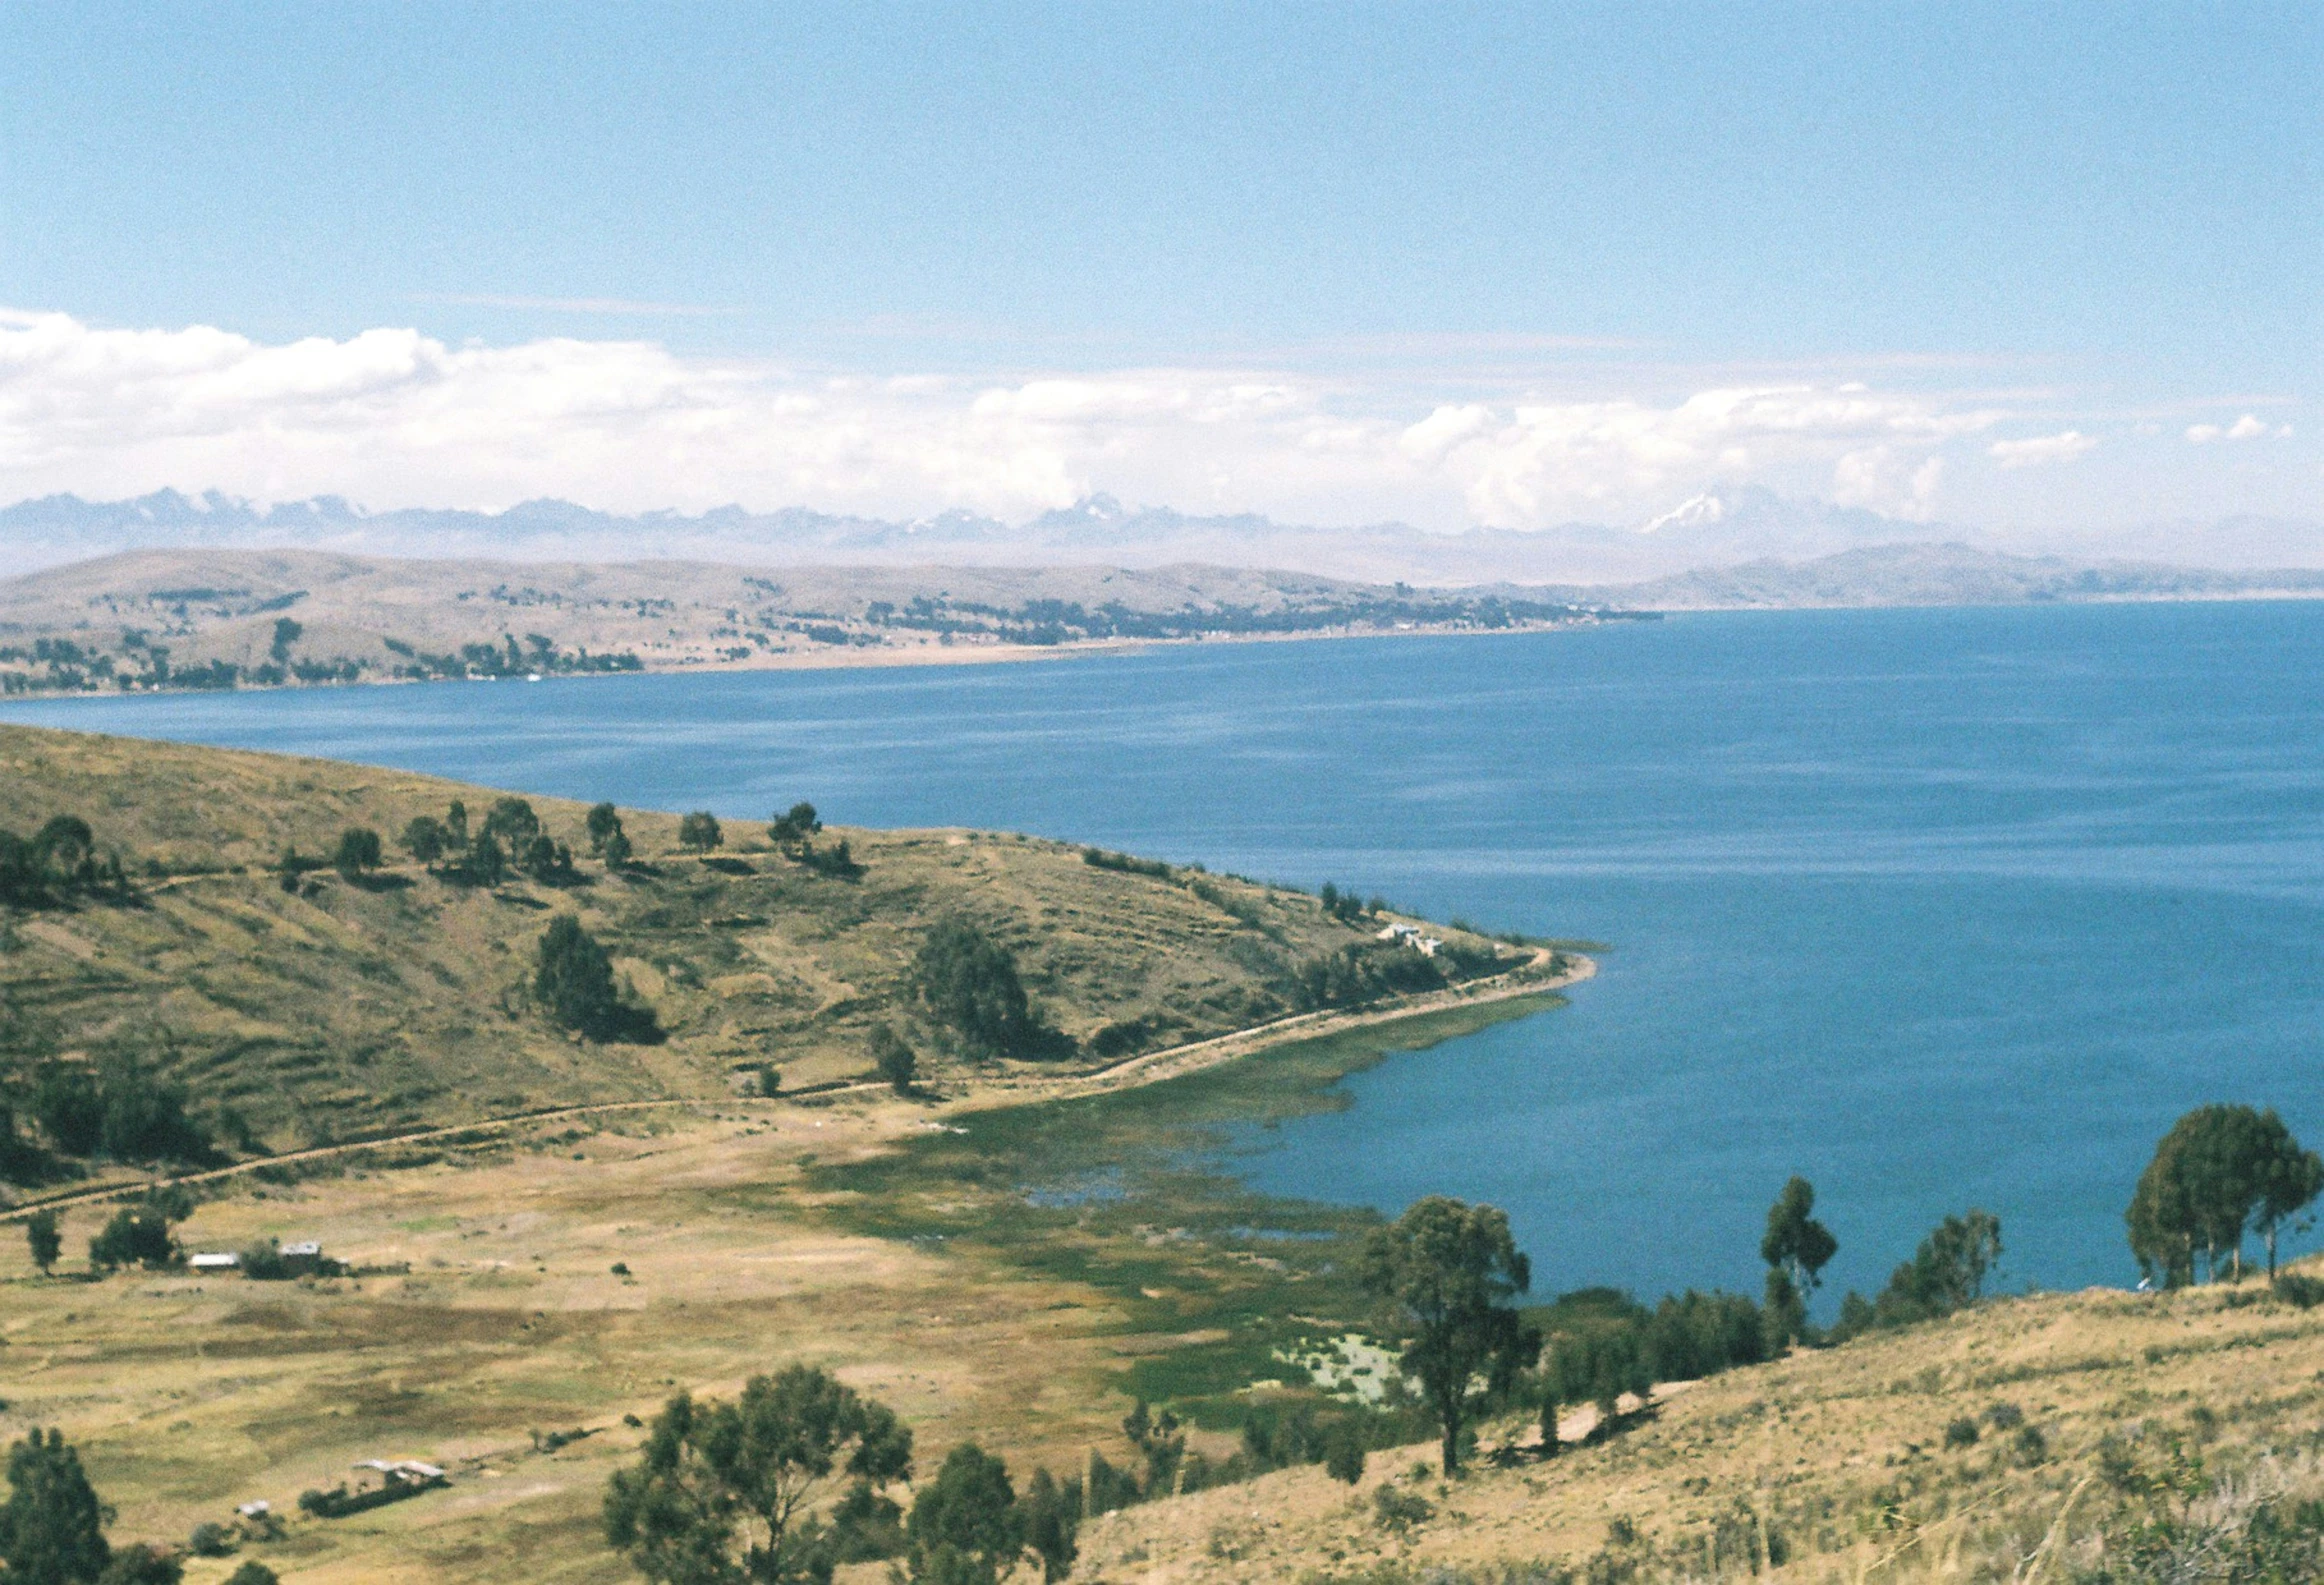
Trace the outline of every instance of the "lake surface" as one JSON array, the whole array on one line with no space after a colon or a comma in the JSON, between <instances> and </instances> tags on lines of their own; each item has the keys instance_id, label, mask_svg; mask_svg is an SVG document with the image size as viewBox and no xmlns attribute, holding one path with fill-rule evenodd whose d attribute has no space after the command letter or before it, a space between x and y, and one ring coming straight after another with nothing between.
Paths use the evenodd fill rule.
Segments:
<instances>
[{"instance_id":1,"label":"lake surface","mask_svg":"<svg viewBox=\"0 0 2324 1585\"><path fill-rule=\"evenodd\" d=\"M2324 603L1702 615L1570 633L1184 647L1020 665L653 677L11 704L8 719L377 762L539 792L757 819L804 796L844 823L1022 829L1312 886L1329 879L1444 918L1613 944L1572 1005L1353 1076L1346 1109L1251 1133L1240 1167L1264 1189L1396 1208L1442 1191L1507 1206L1544 1286L1756 1287L1763 1210L1790 1172L1808 1174L1842 1247L1826 1286L1874 1288L1941 1214L1980 1204L2003 1217L2010 1286L2134 1281L2119 1217L2154 1141L2186 1106L2221 1098L2275 1105L2311 1144L2324 1129Z\"/></svg>"}]
</instances>

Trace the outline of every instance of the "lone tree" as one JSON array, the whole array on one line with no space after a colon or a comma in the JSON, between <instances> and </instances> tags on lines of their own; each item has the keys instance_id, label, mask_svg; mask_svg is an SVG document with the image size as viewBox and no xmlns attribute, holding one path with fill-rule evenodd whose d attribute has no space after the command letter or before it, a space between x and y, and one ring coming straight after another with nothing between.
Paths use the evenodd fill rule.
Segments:
<instances>
[{"instance_id":1,"label":"lone tree","mask_svg":"<svg viewBox=\"0 0 2324 1585\"><path fill-rule=\"evenodd\" d=\"M42 1210L32 1214L26 1221L27 1242L31 1259L44 1276L50 1273L62 1250L62 1243L58 1218L54 1210Z\"/></svg>"},{"instance_id":2,"label":"lone tree","mask_svg":"<svg viewBox=\"0 0 2324 1585\"><path fill-rule=\"evenodd\" d=\"M573 915L561 913L549 926L538 943L535 994L555 1022L595 1040L605 1038L617 1028L621 1014L609 955Z\"/></svg>"},{"instance_id":3,"label":"lone tree","mask_svg":"<svg viewBox=\"0 0 2324 1585\"><path fill-rule=\"evenodd\" d=\"M444 823L432 816L416 816L407 823L399 838L399 843L415 860L424 865L433 865L453 847L451 833Z\"/></svg>"},{"instance_id":4,"label":"lone tree","mask_svg":"<svg viewBox=\"0 0 2324 1585\"><path fill-rule=\"evenodd\" d=\"M1787 1182L1769 1212L1760 1252L1770 1269L1766 1287L1766 1311L1774 1345L1797 1340L1806 1326L1806 1295L1820 1284L1820 1271L1838 1251L1838 1241L1824 1225L1813 1217L1814 1189L1804 1177L1794 1176Z\"/></svg>"},{"instance_id":5,"label":"lone tree","mask_svg":"<svg viewBox=\"0 0 2324 1585\"><path fill-rule=\"evenodd\" d=\"M495 838L511 856L522 856L541 833L539 818L526 799L510 796L498 799L482 824L481 835Z\"/></svg>"},{"instance_id":6,"label":"lone tree","mask_svg":"<svg viewBox=\"0 0 2324 1585\"><path fill-rule=\"evenodd\" d=\"M954 1447L927 1488L918 1493L905 1527L910 1544L909 1578L934 1585L979 1585L996 1579L1001 1568L1014 1560L1022 1545L1014 1487L1001 1458L986 1454L972 1442Z\"/></svg>"},{"instance_id":7,"label":"lone tree","mask_svg":"<svg viewBox=\"0 0 2324 1585\"><path fill-rule=\"evenodd\" d=\"M2213 1104L2186 1112L2161 1141L2141 1178L2125 1216L2132 1250L2145 1274L2170 1286L2193 1281L2199 1255L2205 1276L2216 1280L2224 1263L2239 1277L2242 1240L2247 1229L2256 1225L2267 1245L2269 1276L2274 1276L2279 1233L2324 1191L2324 1160L2302 1148L2272 1109L2260 1113L2249 1106Z\"/></svg>"},{"instance_id":8,"label":"lone tree","mask_svg":"<svg viewBox=\"0 0 2324 1585\"><path fill-rule=\"evenodd\" d=\"M681 820L679 832L679 844L688 851L705 854L722 845L722 832L718 821L710 811L698 810L685 815Z\"/></svg>"},{"instance_id":9,"label":"lone tree","mask_svg":"<svg viewBox=\"0 0 2324 1585\"><path fill-rule=\"evenodd\" d=\"M769 838L779 846L787 849L803 843L810 837L822 830L822 824L814 805L810 802L802 801L793 805L787 812L771 817L768 829Z\"/></svg>"},{"instance_id":10,"label":"lone tree","mask_svg":"<svg viewBox=\"0 0 2324 1585\"><path fill-rule=\"evenodd\" d=\"M868 1044L876 1072L900 1096L909 1094L917 1075L917 1058L911 1047L888 1023L873 1024L869 1034Z\"/></svg>"},{"instance_id":11,"label":"lone tree","mask_svg":"<svg viewBox=\"0 0 2324 1585\"><path fill-rule=\"evenodd\" d=\"M637 1465L613 1474L603 1514L610 1543L656 1585L722 1585L729 1581L795 1582L828 1579L844 1538L802 1514L832 1480L843 1477L872 1492L911 1475L911 1434L888 1408L860 1396L821 1369L794 1364L776 1375L753 1377L735 1404L673 1396L653 1422Z\"/></svg>"},{"instance_id":12,"label":"lone tree","mask_svg":"<svg viewBox=\"0 0 2324 1585\"><path fill-rule=\"evenodd\" d=\"M1478 1377L1504 1383L1532 1362L1539 1349L1539 1336L1525 1327L1510 1301L1531 1286L1528 1258L1514 1246L1504 1211L1431 1195L1416 1202L1394 1224L1374 1230L1363 1249L1358 1276L1365 1290L1387 1301L1412 1338L1399 1361L1403 1372L1420 1384L1424 1400L1440 1421L1443 1470L1448 1474L1458 1471L1465 1431L1481 1404L1472 1387Z\"/></svg>"},{"instance_id":13,"label":"lone tree","mask_svg":"<svg viewBox=\"0 0 2324 1585\"><path fill-rule=\"evenodd\" d=\"M593 805L586 816L586 830L592 854L603 855L608 839L624 829L615 805L608 800Z\"/></svg>"},{"instance_id":14,"label":"lone tree","mask_svg":"<svg viewBox=\"0 0 2324 1585\"><path fill-rule=\"evenodd\" d=\"M104 1572L112 1554L103 1532L112 1515L89 1484L76 1451L66 1443L60 1431L35 1429L10 1449L7 1471L11 1494L0 1510L0 1561L6 1564L4 1579L29 1585L93 1585Z\"/></svg>"},{"instance_id":15,"label":"lone tree","mask_svg":"<svg viewBox=\"0 0 2324 1585\"><path fill-rule=\"evenodd\" d=\"M382 845L379 833L369 828L348 828L343 832L333 856L333 865L344 879L356 881L378 868L382 860Z\"/></svg>"}]
</instances>

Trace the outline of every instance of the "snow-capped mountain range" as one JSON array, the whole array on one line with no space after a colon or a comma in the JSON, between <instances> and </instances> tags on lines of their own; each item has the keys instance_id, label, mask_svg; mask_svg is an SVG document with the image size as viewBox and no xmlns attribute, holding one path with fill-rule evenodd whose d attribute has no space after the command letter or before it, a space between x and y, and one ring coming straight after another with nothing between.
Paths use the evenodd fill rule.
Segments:
<instances>
[{"instance_id":1,"label":"snow-capped mountain range","mask_svg":"<svg viewBox=\"0 0 2324 1585\"><path fill-rule=\"evenodd\" d=\"M1342 527L1285 524L1257 515L1191 516L1166 507L1130 507L1102 494L1016 525L960 510L899 522L795 508L759 513L731 505L699 513L612 514L558 500L529 501L496 513L415 508L373 512L335 496L264 505L211 492L193 497L171 490L111 503L58 495L0 508L0 557L16 572L130 549L296 547L412 557L485 557L520 560L693 559L752 565L1108 565L1147 567L1193 562L1435 586L1495 583L1582 585L1623 583L1767 560L1809 560L1877 546L1946 544L1988 550L2226 568L2324 567L2324 525L2244 518L2210 524L2164 523L2091 537L2006 535L1922 522L1747 487L1697 495L1636 526L1577 523L1529 533L1487 528L1442 535L1394 522Z\"/></svg>"}]
</instances>

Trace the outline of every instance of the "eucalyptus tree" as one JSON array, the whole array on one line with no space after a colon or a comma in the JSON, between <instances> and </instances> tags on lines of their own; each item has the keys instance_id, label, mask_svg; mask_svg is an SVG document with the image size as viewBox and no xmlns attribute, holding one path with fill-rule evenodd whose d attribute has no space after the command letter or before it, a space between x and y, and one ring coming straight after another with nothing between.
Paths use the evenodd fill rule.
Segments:
<instances>
[{"instance_id":1,"label":"eucalyptus tree","mask_svg":"<svg viewBox=\"0 0 2324 1585\"><path fill-rule=\"evenodd\" d=\"M1440 1423L1442 1467L1448 1475L1459 1468L1464 1434L1496 1385L1506 1385L1539 1354L1540 1338L1523 1323L1511 1300L1530 1288L1530 1261L1514 1244L1505 1212L1487 1205L1472 1206L1446 1196L1428 1196L1415 1203L1395 1223L1374 1230L1363 1248L1358 1274L1364 1289L1387 1302L1395 1323L1410 1337L1399 1362L1404 1373L1416 1381Z\"/></svg>"}]
</instances>

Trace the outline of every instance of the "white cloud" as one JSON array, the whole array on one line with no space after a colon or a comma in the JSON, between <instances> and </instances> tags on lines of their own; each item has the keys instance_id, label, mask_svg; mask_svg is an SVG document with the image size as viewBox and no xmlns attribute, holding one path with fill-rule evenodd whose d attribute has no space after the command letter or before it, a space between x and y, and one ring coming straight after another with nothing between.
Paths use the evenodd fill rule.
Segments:
<instances>
[{"instance_id":1,"label":"white cloud","mask_svg":"<svg viewBox=\"0 0 2324 1585\"><path fill-rule=\"evenodd\" d=\"M109 499L171 485L275 500L335 492L374 506L498 506L550 494L615 511L741 503L908 516L960 505L1011 518L1058 506L1100 489L1135 500L1338 522L1402 516L1430 527L1538 527L1578 518L1634 522L1713 485L1763 482L1834 491L1842 500L1915 517L1930 512L1949 444L1990 429L2004 413L1853 384L1721 386L1675 400L1449 401L1423 411L1390 386L1352 386L1269 370L1138 369L981 382L952 376L817 378L765 363L680 356L651 341L550 338L507 347L451 346L406 328L269 345L216 328L105 329L63 315L0 311L0 500L64 490ZM2077 455L2093 442L2073 433L1989 448L2005 465Z\"/></svg>"},{"instance_id":2,"label":"white cloud","mask_svg":"<svg viewBox=\"0 0 2324 1585\"><path fill-rule=\"evenodd\" d=\"M1931 517L1936 493L1944 471L1944 458L1934 455L1916 456L1885 444L1846 452L1834 466L1831 497L1839 505L1866 508L1909 520L1920 521Z\"/></svg>"},{"instance_id":3,"label":"white cloud","mask_svg":"<svg viewBox=\"0 0 2324 1585\"><path fill-rule=\"evenodd\" d=\"M2196 444L2206 444L2218 440L2241 441L2273 435L2278 438L2288 438L2293 434L2292 425L2286 424L2272 428L2253 413L2245 413L2227 427L2202 422L2189 427L2185 438Z\"/></svg>"},{"instance_id":4,"label":"white cloud","mask_svg":"<svg viewBox=\"0 0 2324 1585\"><path fill-rule=\"evenodd\" d=\"M2072 462L2097 447L2097 440L2074 430L2068 430L2054 435L2015 440L1997 441L1988 447L1988 453L2004 468L2011 469Z\"/></svg>"},{"instance_id":5,"label":"white cloud","mask_svg":"<svg viewBox=\"0 0 2324 1585\"><path fill-rule=\"evenodd\" d=\"M1472 515L1480 521L1526 526L1580 516L1619 515L1626 503L1669 495L1717 477L1753 477L1764 470L1840 456L1842 477L1869 486L1875 473L1901 473L1919 481L1921 495L1933 490L1939 472L1926 467L1930 447L1991 425L1997 415L1978 411L1947 411L1917 398L1877 394L1859 385L1829 389L1787 387L1712 389L1668 409L1629 401L1518 406L1506 418L1476 404L1441 408L1403 433L1405 453L1461 479Z\"/></svg>"}]
</instances>

